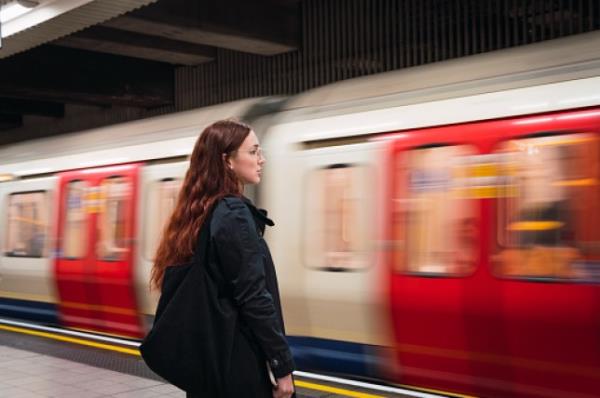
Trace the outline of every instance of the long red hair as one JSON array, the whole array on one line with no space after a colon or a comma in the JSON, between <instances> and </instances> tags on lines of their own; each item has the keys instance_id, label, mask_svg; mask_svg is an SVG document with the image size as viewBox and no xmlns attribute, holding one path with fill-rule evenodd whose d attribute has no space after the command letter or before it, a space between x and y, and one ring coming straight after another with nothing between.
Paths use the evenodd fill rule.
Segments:
<instances>
[{"instance_id":1,"label":"long red hair","mask_svg":"<svg viewBox=\"0 0 600 398\"><path fill-rule=\"evenodd\" d=\"M184 263L190 260L194 253L200 229L208 213L218 200L228 195L243 195L243 186L237 176L227 165L226 158L233 155L238 149L252 129L246 124L232 120L222 120L212 124L204 130L197 140L190 158L190 164L187 171L172 214L166 224L159 243L151 273L151 287L157 289L161 288L166 267Z\"/></svg>"}]
</instances>

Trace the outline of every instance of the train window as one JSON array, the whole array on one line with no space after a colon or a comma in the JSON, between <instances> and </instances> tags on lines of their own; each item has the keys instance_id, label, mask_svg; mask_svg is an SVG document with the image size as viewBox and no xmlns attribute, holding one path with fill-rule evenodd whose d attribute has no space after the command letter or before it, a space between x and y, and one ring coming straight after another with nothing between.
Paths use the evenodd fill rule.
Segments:
<instances>
[{"instance_id":1,"label":"train window","mask_svg":"<svg viewBox=\"0 0 600 398\"><path fill-rule=\"evenodd\" d=\"M466 146L438 146L426 148L422 148L400 153L396 158L395 167L396 178L392 204L392 238L394 243L393 258L395 272L428 276L467 276L475 270L479 235L479 222L478 207L472 202L481 197L482 188L487 188L487 177L478 176L480 167L473 164L469 160L478 159L478 155L472 156L473 150Z\"/></svg>"},{"instance_id":2,"label":"train window","mask_svg":"<svg viewBox=\"0 0 600 398\"><path fill-rule=\"evenodd\" d=\"M364 268L369 264L367 254L369 240L366 199L365 195L369 193L368 185L368 167L356 165L338 164L315 170L309 174L306 192L307 216L308 221L305 225L305 238L306 246L305 259L308 267L334 271L349 271Z\"/></svg>"},{"instance_id":3,"label":"train window","mask_svg":"<svg viewBox=\"0 0 600 398\"><path fill-rule=\"evenodd\" d=\"M504 277L533 279L600 280L600 139L592 134L569 134L519 139L507 142L498 151L508 155L507 162L516 187L514 194L497 201L497 249L492 261L496 275Z\"/></svg>"},{"instance_id":4,"label":"train window","mask_svg":"<svg viewBox=\"0 0 600 398\"><path fill-rule=\"evenodd\" d=\"M148 198L147 214L154 215L146 217L147 225L145 229L145 241L144 254L145 258L151 260L154 258L158 243L163 229L175 206L178 194L182 184L182 179L166 178L152 184Z\"/></svg>"},{"instance_id":5,"label":"train window","mask_svg":"<svg viewBox=\"0 0 600 398\"><path fill-rule=\"evenodd\" d=\"M8 221L7 238L5 255L15 257L32 257L39 258L47 256L48 214L48 200L46 191L14 193L9 195L8 206Z\"/></svg>"},{"instance_id":6,"label":"train window","mask_svg":"<svg viewBox=\"0 0 600 398\"><path fill-rule=\"evenodd\" d=\"M84 200L87 187L87 182L76 180L68 183L67 187L64 234L62 244L62 257L70 259L76 259L84 257L87 251L87 238L88 234L87 227L87 217L84 206Z\"/></svg>"},{"instance_id":7,"label":"train window","mask_svg":"<svg viewBox=\"0 0 600 398\"><path fill-rule=\"evenodd\" d=\"M127 237L129 233L128 228L127 202L130 200L131 190L131 183L129 179L118 176L113 176L103 180L100 186L97 225L98 234L97 251L97 257L104 261L120 261L128 251L129 246Z\"/></svg>"}]
</instances>

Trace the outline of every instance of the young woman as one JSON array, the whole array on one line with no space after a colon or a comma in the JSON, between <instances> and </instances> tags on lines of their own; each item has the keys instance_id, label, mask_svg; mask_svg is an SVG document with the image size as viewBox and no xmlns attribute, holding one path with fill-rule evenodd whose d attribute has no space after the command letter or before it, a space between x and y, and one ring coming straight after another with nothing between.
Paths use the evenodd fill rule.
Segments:
<instances>
[{"instance_id":1,"label":"young woman","mask_svg":"<svg viewBox=\"0 0 600 398\"><path fill-rule=\"evenodd\" d=\"M206 128L196 142L174 212L167 224L157 251L151 282L156 289L161 287L166 267L173 264L183 264L192 257L196 248L199 232L204 222L210 222L210 236L208 256L209 264L214 265L226 282L227 293L239 313L236 333L232 341L222 343L233 345L232 355L227 366L230 370L225 378L225 389L227 397L290 398L294 390L291 373L294 369L294 363L285 335L276 274L269 250L262 236L266 225L274 225L263 210L257 209L243 194L244 185L260 183L261 170L265 160L256 135L248 125L233 120L224 120L215 123ZM276 380L276 387L272 382L268 368Z\"/></svg>"}]
</instances>

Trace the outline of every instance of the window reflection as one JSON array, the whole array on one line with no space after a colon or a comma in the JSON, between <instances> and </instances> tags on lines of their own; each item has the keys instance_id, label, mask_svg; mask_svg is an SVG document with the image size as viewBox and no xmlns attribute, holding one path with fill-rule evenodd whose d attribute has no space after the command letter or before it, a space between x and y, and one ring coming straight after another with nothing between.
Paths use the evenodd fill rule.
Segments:
<instances>
[{"instance_id":1,"label":"window reflection","mask_svg":"<svg viewBox=\"0 0 600 398\"><path fill-rule=\"evenodd\" d=\"M44 192L26 192L24 193L14 193L9 196L8 213L8 221L6 253L8 256L29 257L42 257L46 256L46 241L48 230L48 209L47 194Z\"/></svg>"},{"instance_id":2,"label":"window reflection","mask_svg":"<svg viewBox=\"0 0 600 398\"><path fill-rule=\"evenodd\" d=\"M306 259L309 266L318 268L334 270L348 270L359 269L367 266L367 249L369 237L369 227L366 220L366 199L365 195L369 192L367 167L361 166L340 164L313 171L309 176L307 195L307 199L309 219L306 220L305 238L307 243Z\"/></svg>"},{"instance_id":3,"label":"window reflection","mask_svg":"<svg viewBox=\"0 0 600 398\"><path fill-rule=\"evenodd\" d=\"M67 184L66 193L66 200L64 230L64 234L62 244L62 257L73 259L84 257L87 249L87 217L84 207L84 198L86 191L87 184L83 181L72 181Z\"/></svg>"},{"instance_id":4,"label":"window reflection","mask_svg":"<svg viewBox=\"0 0 600 398\"><path fill-rule=\"evenodd\" d=\"M564 135L529 138L511 141L505 144L500 151L509 154L508 161L518 188L514 197L506 198L498 202L498 252L494 259L496 273L502 276L544 278L595 278L600 266L599 197L598 177L600 157L598 139L591 134L570 134Z\"/></svg>"},{"instance_id":5,"label":"window reflection","mask_svg":"<svg viewBox=\"0 0 600 398\"><path fill-rule=\"evenodd\" d=\"M145 233L145 241L146 243L144 252L146 259L153 259L158 245L161 234L176 205L177 197L182 184L182 179L166 178L152 184L149 194L146 221L148 222Z\"/></svg>"},{"instance_id":6,"label":"window reflection","mask_svg":"<svg viewBox=\"0 0 600 398\"><path fill-rule=\"evenodd\" d=\"M128 240L127 238L129 234L128 225L127 205L130 200L131 190L131 184L129 179L122 177L111 177L104 180L100 186L97 225L98 230L97 253L98 258L107 261L116 261L121 260L123 256L129 249Z\"/></svg>"},{"instance_id":7,"label":"window reflection","mask_svg":"<svg viewBox=\"0 0 600 398\"><path fill-rule=\"evenodd\" d=\"M396 191L393 198L392 229L394 245L393 257L395 268L398 272L438 275L460 276L471 273L475 267L478 244L479 224L477 209L473 202L481 188L489 188L485 185L475 186L466 189L467 179L476 180L469 175L469 168L461 159L472 152L466 147L458 146L444 146L414 150L399 154L396 160Z\"/></svg>"}]
</instances>

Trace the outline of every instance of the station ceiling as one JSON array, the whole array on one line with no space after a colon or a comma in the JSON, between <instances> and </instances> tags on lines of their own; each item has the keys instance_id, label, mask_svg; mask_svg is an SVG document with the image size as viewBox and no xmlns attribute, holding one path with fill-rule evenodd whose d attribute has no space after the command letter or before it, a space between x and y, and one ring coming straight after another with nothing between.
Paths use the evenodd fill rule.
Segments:
<instances>
[{"instance_id":1,"label":"station ceiling","mask_svg":"<svg viewBox=\"0 0 600 398\"><path fill-rule=\"evenodd\" d=\"M600 30L600 8L597 0L564 1L560 0L437 0L415 1L379 0L1 0L0 5L24 4L34 8L24 14L23 20L34 20L34 27L13 23L21 19L7 20L6 7L1 12L3 42L0 51L0 146L62 134L89 131L101 127L253 97L291 95L342 80L408 68ZM46 7L54 10L60 4L63 13L46 24L34 19ZM22 33L14 34L16 25Z\"/></svg>"},{"instance_id":2,"label":"station ceiling","mask_svg":"<svg viewBox=\"0 0 600 398\"><path fill-rule=\"evenodd\" d=\"M300 36L300 13L299 0L157 0L150 4L43 44L14 53L0 50L0 131L17 128L22 125L25 114L57 118L65 117L65 104L78 104L105 107L116 105L149 108L172 104L174 99L174 68L181 66L195 66L214 61L219 50L224 49L269 57L297 50ZM0 5L12 2L9 0L0 0Z\"/></svg>"}]
</instances>

